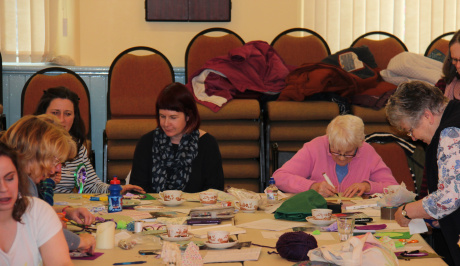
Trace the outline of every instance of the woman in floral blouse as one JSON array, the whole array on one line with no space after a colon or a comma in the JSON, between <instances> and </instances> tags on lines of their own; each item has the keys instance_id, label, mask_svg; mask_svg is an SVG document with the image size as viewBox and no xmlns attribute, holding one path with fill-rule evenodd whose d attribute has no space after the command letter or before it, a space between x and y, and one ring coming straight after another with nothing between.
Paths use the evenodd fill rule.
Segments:
<instances>
[{"instance_id":1,"label":"woman in floral blouse","mask_svg":"<svg viewBox=\"0 0 460 266\"><path fill-rule=\"evenodd\" d=\"M456 265L460 265L460 249L458 245L460 229L460 101L450 100L437 88L426 83L417 81L400 84L394 95L390 98L386 107L386 113L391 124L406 132L414 140L420 140L428 144L426 152L426 167L428 187L430 194L421 200L403 205L396 212L395 219L402 226L407 226L413 218L433 218L438 219L451 254Z\"/></svg>"}]
</instances>

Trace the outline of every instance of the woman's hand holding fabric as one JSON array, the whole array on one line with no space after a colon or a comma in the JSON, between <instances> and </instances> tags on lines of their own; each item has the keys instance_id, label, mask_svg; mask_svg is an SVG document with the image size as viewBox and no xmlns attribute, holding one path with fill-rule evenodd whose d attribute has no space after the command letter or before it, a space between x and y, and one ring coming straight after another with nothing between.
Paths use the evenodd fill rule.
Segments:
<instances>
[{"instance_id":1,"label":"woman's hand holding fabric","mask_svg":"<svg viewBox=\"0 0 460 266\"><path fill-rule=\"evenodd\" d=\"M127 185L122 186L122 190L121 193L123 194L127 192L128 191L133 190L142 194L145 194L146 193L143 188L136 185L127 184Z\"/></svg>"},{"instance_id":2,"label":"woman's hand holding fabric","mask_svg":"<svg viewBox=\"0 0 460 266\"><path fill-rule=\"evenodd\" d=\"M73 220L79 224L90 225L95 221L95 216L86 209L86 208L81 207L79 208L67 208L66 211L66 218Z\"/></svg>"},{"instance_id":3,"label":"woman's hand holding fabric","mask_svg":"<svg viewBox=\"0 0 460 266\"><path fill-rule=\"evenodd\" d=\"M85 253L93 254L96 244L96 242L95 237L88 233L84 233L79 235L80 239L80 245L78 246L78 250L83 253L87 252Z\"/></svg>"},{"instance_id":4,"label":"woman's hand holding fabric","mask_svg":"<svg viewBox=\"0 0 460 266\"><path fill-rule=\"evenodd\" d=\"M343 196L343 197L347 197L360 196L365 193L370 191L370 184L367 182L363 182L359 183L356 183L350 186L344 191Z\"/></svg>"},{"instance_id":5,"label":"woman's hand holding fabric","mask_svg":"<svg viewBox=\"0 0 460 266\"><path fill-rule=\"evenodd\" d=\"M337 193L336 188L330 185L325 181L321 182L312 184L310 188L315 190L316 191L321 195L324 197L328 197L332 196Z\"/></svg>"}]
</instances>

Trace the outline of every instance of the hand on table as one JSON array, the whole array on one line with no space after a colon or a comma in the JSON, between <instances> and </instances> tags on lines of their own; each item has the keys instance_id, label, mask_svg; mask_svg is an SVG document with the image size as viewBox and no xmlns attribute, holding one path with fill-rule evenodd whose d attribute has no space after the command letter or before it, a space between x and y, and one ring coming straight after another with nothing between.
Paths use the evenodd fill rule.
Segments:
<instances>
[{"instance_id":1,"label":"hand on table","mask_svg":"<svg viewBox=\"0 0 460 266\"><path fill-rule=\"evenodd\" d=\"M50 176L49 178L53 180L54 180L54 181L56 185L60 183L61 179L62 175L61 177L61 172L56 172L56 173Z\"/></svg>"},{"instance_id":2,"label":"hand on table","mask_svg":"<svg viewBox=\"0 0 460 266\"><path fill-rule=\"evenodd\" d=\"M96 242L95 237L88 233L84 233L79 235L80 239L80 245L78 246L78 250L82 253L88 253L92 255L94 253L95 245L96 247Z\"/></svg>"},{"instance_id":3,"label":"hand on table","mask_svg":"<svg viewBox=\"0 0 460 266\"><path fill-rule=\"evenodd\" d=\"M395 220L399 225L403 227L407 227L409 223L412 220L405 218L402 214L402 209L404 205L400 207L399 207L396 212L395 215Z\"/></svg>"},{"instance_id":4,"label":"hand on table","mask_svg":"<svg viewBox=\"0 0 460 266\"><path fill-rule=\"evenodd\" d=\"M343 197L352 197L356 195L357 196L361 196L362 194L370 192L370 184L367 182L363 182L359 183L355 183L347 188L344 192L343 195Z\"/></svg>"},{"instance_id":5,"label":"hand on table","mask_svg":"<svg viewBox=\"0 0 460 266\"><path fill-rule=\"evenodd\" d=\"M86 208L81 207L79 208L75 208L69 207L65 209L66 214L66 218L73 220L79 224L90 225L95 222L95 216L89 212Z\"/></svg>"},{"instance_id":6,"label":"hand on table","mask_svg":"<svg viewBox=\"0 0 460 266\"><path fill-rule=\"evenodd\" d=\"M337 193L337 192L336 188L330 185L325 181L317 183L313 183L311 186L311 189L313 189L323 196L324 197L328 197L332 196Z\"/></svg>"},{"instance_id":7,"label":"hand on table","mask_svg":"<svg viewBox=\"0 0 460 266\"><path fill-rule=\"evenodd\" d=\"M135 185L128 184L123 186L122 185L122 189L121 193L123 194L127 192L128 191L133 190L142 194L145 194L146 193L143 188Z\"/></svg>"}]
</instances>

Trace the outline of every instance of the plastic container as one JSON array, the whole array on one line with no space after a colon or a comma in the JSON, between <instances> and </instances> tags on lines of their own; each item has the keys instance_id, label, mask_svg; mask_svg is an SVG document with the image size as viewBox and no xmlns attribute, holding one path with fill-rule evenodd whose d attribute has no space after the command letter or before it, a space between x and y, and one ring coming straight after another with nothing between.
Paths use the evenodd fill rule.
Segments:
<instances>
[{"instance_id":1,"label":"plastic container","mask_svg":"<svg viewBox=\"0 0 460 266\"><path fill-rule=\"evenodd\" d=\"M278 201L278 189L275 183L275 181L273 177L271 177L269 181L269 185L266 189L267 201L267 203L271 204L279 202Z\"/></svg>"},{"instance_id":2,"label":"plastic container","mask_svg":"<svg viewBox=\"0 0 460 266\"><path fill-rule=\"evenodd\" d=\"M115 176L110 182L109 190L108 203L108 212L110 213L117 212L121 212L122 210L122 197L121 192L122 188L120 184L120 180Z\"/></svg>"}]
</instances>

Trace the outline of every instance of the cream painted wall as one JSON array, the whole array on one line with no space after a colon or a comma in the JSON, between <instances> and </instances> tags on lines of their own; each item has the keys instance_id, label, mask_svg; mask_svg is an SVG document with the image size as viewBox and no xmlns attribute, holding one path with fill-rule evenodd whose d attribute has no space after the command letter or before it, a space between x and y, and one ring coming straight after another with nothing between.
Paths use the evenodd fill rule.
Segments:
<instances>
[{"instance_id":1,"label":"cream painted wall","mask_svg":"<svg viewBox=\"0 0 460 266\"><path fill-rule=\"evenodd\" d=\"M79 40L80 54L80 66L109 66L114 58L122 51L133 46L149 46L160 51L170 60L173 67L184 67L185 50L189 42L198 32L211 27L223 27L235 31L247 42L254 40L263 40L270 43L277 34L289 28L302 26L301 17L302 0L290 0L286 1L274 0L232 0L231 22L211 22L207 23L199 22L146 22L145 17L144 0L80 0L79 10L80 14L80 36Z\"/></svg>"}]
</instances>

